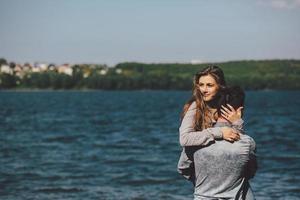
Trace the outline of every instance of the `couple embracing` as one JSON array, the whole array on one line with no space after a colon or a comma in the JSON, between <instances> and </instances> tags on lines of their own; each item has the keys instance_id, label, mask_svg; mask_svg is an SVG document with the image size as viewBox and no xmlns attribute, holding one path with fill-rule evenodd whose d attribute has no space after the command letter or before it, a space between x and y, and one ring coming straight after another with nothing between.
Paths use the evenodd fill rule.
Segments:
<instances>
[{"instance_id":1,"label":"couple embracing","mask_svg":"<svg viewBox=\"0 0 300 200\"><path fill-rule=\"evenodd\" d=\"M243 91L240 87L227 87L226 84L223 71L218 66L208 66L195 75L194 80L194 84L192 97L184 106L181 118L181 124L179 130L180 135L179 137L180 145L183 147L178 164L178 172L194 184L194 200L217 200L221 199L244 200L251 200L255 199L249 183L249 179L254 177L257 167L255 151L256 147L255 141L243 131L242 111L244 104L245 95Z\"/></svg>"}]
</instances>

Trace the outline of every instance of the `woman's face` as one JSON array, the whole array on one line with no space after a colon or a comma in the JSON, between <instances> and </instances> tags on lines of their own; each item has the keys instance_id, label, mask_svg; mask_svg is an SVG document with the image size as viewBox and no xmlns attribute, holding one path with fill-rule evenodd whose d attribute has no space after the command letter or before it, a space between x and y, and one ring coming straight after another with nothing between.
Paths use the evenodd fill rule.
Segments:
<instances>
[{"instance_id":1,"label":"woman's face","mask_svg":"<svg viewBox=\"0 0 300 200\"><path fill-rule=\"evenodd\" d=\"M219 88L218 84L217 83L213 77L214 76L208 75L204 75L199 78L198 86L203 96L204 101L209 101L213 99L217 93Z\"/></svg>"}]
</instances>

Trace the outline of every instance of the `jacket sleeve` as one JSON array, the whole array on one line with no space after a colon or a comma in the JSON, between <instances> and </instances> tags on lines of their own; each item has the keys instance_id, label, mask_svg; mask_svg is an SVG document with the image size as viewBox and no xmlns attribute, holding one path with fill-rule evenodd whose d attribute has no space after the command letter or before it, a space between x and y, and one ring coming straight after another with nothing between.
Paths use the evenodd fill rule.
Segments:
<instances>
[{"instance_id":1,"label":"jacket sleeve","mask_svg":"<svg viewBox=\"0 0 300 200\"><path fill-rule=\"evenodd\" d=\"M249 160L246 166L246 178L249 179L253 178L254 177L258 167L257 165L256 152L256 145L255 141L251 138L250 144Z\"/></svg>"},{"instance_id":2,"label":"jacket sleeve","mask_svg":"<svg viewBox=\"0 0 300 200\"><path fill-rule=\"evenodd\" d=\"M178 173L180 174L186 179L190 181L195 185L195 172L194 168L193 155L194 151L188 148L194 148L192 147L185 147L187 148L183 148L183 149L180 156L178 163L177 168Z\"/></svg>"},{"instance_id":3,"label":"jacket sleeve","mask_svg":"<svg viewBox=\"0 0 300 200\"><path fill-rule=\"evenodd\" d=\"M244 122L243 119L240 119L236 121L231 124L232 129L233 128L242 134L244 134L244 131L243 126Z\"/></svg>"},{"instance_id":4,"label":"jacket sleeve","mask_svg":"<svg viewBox=\"0 0 300 200\"><path fill-rule=\"evenodd\" d=\"M179 129L179 141L181 146L196 146L203 145L203 146L207 145L211 142L212 142L216 139L222 139L222 134L221 127L218 127L208 128L201 131L195 131L193 127L194 123L194 119L196 112L196 102L193 102L190 106L187 112L182 120L181 125Z\"/></svg>"}]
</instances>

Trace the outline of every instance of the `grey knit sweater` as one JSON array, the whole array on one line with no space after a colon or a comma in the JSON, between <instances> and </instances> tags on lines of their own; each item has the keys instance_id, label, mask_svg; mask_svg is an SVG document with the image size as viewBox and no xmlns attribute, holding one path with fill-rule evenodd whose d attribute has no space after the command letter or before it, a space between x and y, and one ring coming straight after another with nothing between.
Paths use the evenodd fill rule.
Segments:
<instances>
[{"instance_id":1,"label":"grey knit sweater","mask_svg":"<svg viewBox=\"0 0 300 200\"><path fill-rule=\"evenodd\" d=\"M250 200L254 199L248 180L250 178L254 176L256 169L255 144L254 140L250 137L246 135L241 135L241 139L239 141L232 143L221 139L222 135L220 128L222 126L230 126L230 123L218 123L212 128L201 131L194 131L192 127L193 123L196 106L193 102L185 116L180 127L180 144L185 147L182 152L178 165L178 171L186 178L192 181L195 187L194 195L195 199L245 199ZM241 130L242 124L241 120L234 125L237 129Z\"/></svg>"}]
</instances>

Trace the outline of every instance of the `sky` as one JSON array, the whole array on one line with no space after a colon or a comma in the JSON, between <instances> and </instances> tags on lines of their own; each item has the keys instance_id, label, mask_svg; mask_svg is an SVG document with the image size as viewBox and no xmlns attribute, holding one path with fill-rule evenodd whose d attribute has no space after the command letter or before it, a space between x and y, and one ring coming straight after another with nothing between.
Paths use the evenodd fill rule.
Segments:
<instances>
[{"instance_id":1,"label":"sky","mask_svg":"<svg viewBox=\"0 0 300 200\"><path fill-rule=\"evenodd\" d=\"M286 59L300 59L300 0L25 0L0 0L0 58L19 63L30 62L42 62L59 64L66 63L91 63L106 64L110 66L123 62L168 63L180 62L178 63L219 62L237 60Z\"/></svg>"}]
</instances>

